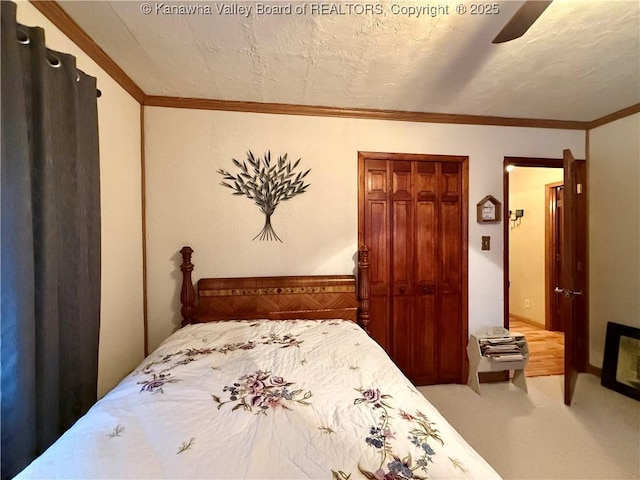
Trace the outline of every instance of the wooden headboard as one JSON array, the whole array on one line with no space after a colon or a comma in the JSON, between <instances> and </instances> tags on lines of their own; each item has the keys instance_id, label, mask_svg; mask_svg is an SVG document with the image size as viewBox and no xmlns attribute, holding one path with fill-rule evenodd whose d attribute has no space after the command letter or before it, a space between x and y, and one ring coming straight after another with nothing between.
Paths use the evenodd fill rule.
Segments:
<instances>
[{"instance_id":1,"label":"wooden headboard","mask_svg":"<svg viewBox=\"0 0 640 480\"><path fill-rule=\"evenodd\" d=\"M267 277L221 278L201 278L197 284L197 296L191 277L194 266L191 260L193 250L188 246L181 248L182 260L181 268L182 274L181 304L182 325L205 322L238 319L326 319L341 318L358 322L368 333L369 319L369 302L368 249L362 246L359 251L358 270L358 283L353 275L342 275Z\"/></svg>"}]
</instances>

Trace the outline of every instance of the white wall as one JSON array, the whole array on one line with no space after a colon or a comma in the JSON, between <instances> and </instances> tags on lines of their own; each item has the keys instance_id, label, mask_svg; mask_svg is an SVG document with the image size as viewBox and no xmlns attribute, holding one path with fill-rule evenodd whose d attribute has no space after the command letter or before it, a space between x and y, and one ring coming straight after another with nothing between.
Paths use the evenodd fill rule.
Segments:
<instances>
[{"instance_id":1,"label":"white wall","mask_svg":"<svg viewBox=\"0 0 640 480\"><path fill-rule=\"evenodd\" d=\"M640 327L640 114L635 114L590 131L588 168L589 256L590 363L598 368L602 366L607 321Z\"/></svg>"},{"instance_id":2,"label":"white wall","mask_svg":"<svg viewBox=\"0 0 640 480\"><path fill-rule=\"evenodd\" d=\"M545 214L546 210L545 199L545 185L563 181L563 168L516 167L509 175L509 207L512 211L523 209L525 214L521 221L510 224L509 262L510 298L509 307L511 313L529 320L543 327L545 326L545 233L546 229ZM529 307L525 306L525 300L529 300ZM562 158L560 153L557 157Z\"/></svg>"},{"instance_id":3,"label":"white wall","mask_svg":"<svg viewBox=\"0 0 640 480\"><path fill-rule=\"evenodd\" d=\"M478 225L475 218L475 204L487 194L502 198L502 165L504 156L560 157L563 148L571 148L577 157L584 157L584 132L525 128L454 125L311 117L145 107L149 337L150 349L154 348L179 325L180 247L190 245L194 250L194 281L203 276L250 276L296 274L353 274L357 242L357 151L370 151L462 155L470 156L469 289L469 331L503 323L502 225ZM277 233L284 243L251 241L263 226L263 217L257 206L245 197L231 195L231 190L220 186L219 168L233 169L231 158L243 160L249 148L258 156L270 149L273 155L288 153L290 159L302 158L301 167L313 169L307 178L311 184L307 192L279 206L271 220ZM480 251L482 235L492 236L492 251Z\"/></svg>"},{"instance_id":4,"label":"white wall","mask_svg":"<svg viewBox=\"0 0 640 480\"><path fill-rule=\"evenodd\" d=\"M144 335L143 328L142 275L141 164L140 104L133 98L33 6L26 1L18 1L17 18L20 23L30 26L39 26L45 29L46 43L49 48L76 55L78 67L86 73L97 78L97 86L103 92L98 101L100 159L102 287L99 359L98 396L102 396L142 360Z\"/></svg>"}]
</instances>

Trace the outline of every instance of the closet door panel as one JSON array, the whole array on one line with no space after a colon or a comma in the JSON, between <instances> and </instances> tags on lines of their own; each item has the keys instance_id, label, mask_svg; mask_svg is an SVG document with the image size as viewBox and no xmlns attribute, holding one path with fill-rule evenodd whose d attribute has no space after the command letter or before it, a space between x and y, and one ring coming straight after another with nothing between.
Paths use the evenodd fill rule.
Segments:
<instances>
[{"instance_id":1,"label":"closet door panel","mask_svg":"<svg viewBox=\"0 0 640 480\"><path fill-rule=\"evenodd\" d=\"M373 254L370 257L370 263L369 272L371 295L386 295L388 286L389 264L388 237L389 228L388 206L386 201L376 200L372 200L367 203L367 211L366 213L368 222L371 227L365 234L365 243Z\"/></svg>"},{"instance_id":2,"label":"closet door panel","mask_svg":"<svg viewBox=\"0 0 640 480\"><path fill-rule=\"evenodd\" d=\"M462 186L460 165L455 163L442 163L441 167L440 186L440 209L439 213L440 223L438 231L440 250L440 258L439 281L442 288L446 291L460 291L462 278L462 219L461 192Z\"/></svg>"},{"instance_id":3,"label":"closet door panel","mask_svg":"<svg viewBox=\"0 0 640 480\"><path fill-rule=\"evenodd\" d=\"M440 181L439 238L440 265L439 272L439 319L437 328L438 334L438 378L440 382L454 382L460 380L462 373L462 324L461 296L462 292L462 190L461 168L459 164L442 163Z\"/></svg>"},{"instance_id":4,"label":"closet door panel","mask_svg":"<svg viewBox=\"0 0 640 480\"><path fill-rule=\"evenodd\" d=\"M438 282L443 292L460 292L462 271L461 265L462 249L460 237L462 233L462 226L460 220L460 207L456 204L443 203L441 208L440 223L441 224L440 231L441 239L439 243L440 263Z\"/></svg>"},{"instance_id":5,"label":"closet door panel","mask_svg":"<svg viewBox=\"0 0 640 480\"><path fill-rule=\"evenodd\" d=\"M392 176L391 197L392 203L391 276L392 283L391 288L392 301L393 357L400 368L407 376L412 377L412 356L414 300L413 295L414 243L414 212L412 162L404 161L396 161L391 164Z\"/></svg>"},{"instance_id":6,"label":"closet door panel","mask_svg":"<svg viewBox=\"0 0 640 480\"><path fill-rule=\"evenodd\" d=\"M412 381L419 385L432 384L437 382L437 363L438 335L436 330L437 308L435 294L422 294L416 296L414 318L412 328L413 334L411 342L412 354Z\"/></svg>"},{"instance_id":7,"label":"closet door panel","mask_svg":"<svg viewBox=\"0 0 640 480\"><path fill-rule=\"evenodd\" d=\"M460 323L461 313L461 298L459 294L453 293L449 294L441 294L440 299L440 316L438 326L438 334L437 345L439 361L438 362L438 379L439 383L443 383L456 382L460 381L462 374L462 366L461 359L463 354L462 347L462 327Z\"/></svg>"},{"instance_id":8,"label":"closet door panel","mask_svg":"<svg viewBox=\"0 0 640 480\"><path fill-rule=\"evenodd\" d=\"M432 384L437 382L437 284L438 280L437 195L437 164L433 162L416 162L416 174L415 178L416 190L415 215L415 250L416 254L415 269L415 311L412 329L414 333L412 343L413 380L419 384Z\"/></svg>"},{"instance_id":9,"label":"closet door panel","mask_svg":"<svg viewBox=\"0 0 640 480\"><path fill-rule=\"evenodd\" d=\"M391 334L389 289L390 259L389 248L390 226L389 203L389 177L387 161L382 160L366 160L365 165L365 197L364 214L365 218L364 243L370 250L370 265L369 269L370 289L370 331L373 338L388 352L391 348Z\"/></svg>"},{"instance_id":10,"label":"closet door panel","mask_svg":"<svg viewBox=\"0 0 640 480\"><path fill-rule=\"evenodd\" d=\"M413 196L412 167L411 162L403 161L392 162L392 190L391 194L392 202L392 232L391 249L392 260L391 265L392 273L392 295L411 295L413 284L414 233L413 218Z\"/></svg>"},{"instance_id":11,"label":"closet door panel","mask_svg":"<svg viewBox=\"0 0 640 480\"><path fill-rule=\"evenodd\" d=\"M413 256L413 243L411 235L412 229L412 203L402 200L398 201L394 200L392 210L393 231L391 252L392 260L391 268L392 272L392 323L393 337L392 356L402 371L408 376L412 377L412 369L413 315L413 294L412 290Z\"/></svg>"},{"instance_id":12,"label":"closet door panel","mask_svg":"<svg viewBox=\"0 0 640 480\"><path fill-rule=\"evenodd\" d=\"M413 228L413 207L411 202L401 201L394 201L392 209L393 229L391 254L392 260L391 268L392 270L392 291L393 295L411 295L413 288L413 271L414 241L412 237Z\"/></svg>"},{"instance_id":13,"label":"closet door panel","mask_svg":"<svg viewBox=\"0 0 640 480\"><path fill-rule=\"evenodd\" d=\"M437 203L437 179L436 164L432 162L417 162L416 189L416 202L415 210L416 214L415 229L416 272L415 276L417 285L435 285L438 280L438 242Z\"/></svg>"},{"instance_id":14,"label":"closet door panel","mask_svg":"<svg viewBox=\"0 0 640 480\"><path fill-rule=\"evenodd\" d=\"M392 312L393 344L391 356L403 373L410 378L413 378L413 369L412 344L414 340L414 336L412 330L413 306L413 301L412 296L406 295L393 295Z\"/></svg>"},{"instance_id":15,"label":"closet door panel","mask_svg":"<svg viewBox=\"0 0 640 480\"><path fill-rule=\"evenodd\" d=\"M390 307L387 296L372 296L370 299L370 320L369 329L371 337L378 342L385 351L391 352L392 336L391 323L389 319L389 313Z\"/></svg>"}]
</instances>

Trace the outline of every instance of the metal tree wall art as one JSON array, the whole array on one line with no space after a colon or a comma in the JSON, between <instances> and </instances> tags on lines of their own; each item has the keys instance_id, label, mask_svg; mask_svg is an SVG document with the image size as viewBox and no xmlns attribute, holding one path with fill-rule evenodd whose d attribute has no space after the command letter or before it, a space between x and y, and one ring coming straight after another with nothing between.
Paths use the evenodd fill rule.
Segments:
<instances>
[{"instance_id":1,"label":"metal tree wall art","mask_svg":"<svg viewBox=\"0 0 640 480\"><path fill-rule=\"evenodd\" d=\"M272 164L270 151L262 157L256 158L251 151L247 152L247 160L242 162L232 159L233 164L239 169L239 173L234 175L222 169L217 170L219 174L223 175L225 181L220 184L235 191L232 195L243 195L254 201L265 216L265 224L261 231L253 239L282 241L276 234L271 224L271 217L279 203L290 199L299 194L304 193L310 184L305 184L304 179L311 170L295 173L301 159L292 164L287 158L286 153Z\"/></svg>"}]
</instances>

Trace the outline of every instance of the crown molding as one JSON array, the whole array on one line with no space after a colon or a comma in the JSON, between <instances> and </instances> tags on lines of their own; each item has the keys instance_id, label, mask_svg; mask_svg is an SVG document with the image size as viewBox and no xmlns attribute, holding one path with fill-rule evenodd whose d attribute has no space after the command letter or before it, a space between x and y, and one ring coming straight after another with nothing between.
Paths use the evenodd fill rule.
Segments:
<instances>
[{"instance_id":1,"label":"crown molding","mask_svg":"<svg viewBox=\"0 0 640 480\"><path fill-rule=\"evenodd\" d=\"M145 106L241 112L293 115L348 118L413 122L500 126L584 130L590 122L500 117L471 115L413 112L407 111L333 107L325 106L312 106L272 103L251 102L160 96L147 96L144 101Z\"/></svg>"},{"instance_id":2,"label":"crown molding","mask_svg":"<svg viewBox=\"0 0 640 480\"><path fill-rule=\"evenodd\" d=\"M600 118L588 123L587 131L604 125L637 113L640 113L640 103L628 107L620 110Z\"/></svg>"},{"instance_id":3,"label":"crown molding","mask_svg":"<svg viewBox=\"0 0 640 480\"><path fill-rule=\"evenodd\" d=\"M93 60L126 91L141 104L144 103L145 93L97 44L66 12L56 1L40 0L30 0L30 3L66 35L82 50Z\"/></svg>"}]
</instances>

